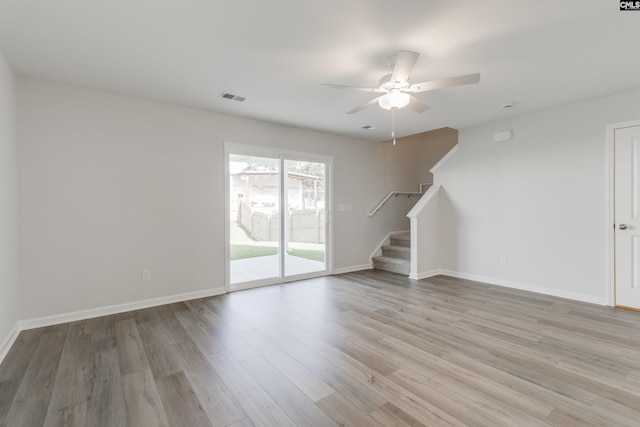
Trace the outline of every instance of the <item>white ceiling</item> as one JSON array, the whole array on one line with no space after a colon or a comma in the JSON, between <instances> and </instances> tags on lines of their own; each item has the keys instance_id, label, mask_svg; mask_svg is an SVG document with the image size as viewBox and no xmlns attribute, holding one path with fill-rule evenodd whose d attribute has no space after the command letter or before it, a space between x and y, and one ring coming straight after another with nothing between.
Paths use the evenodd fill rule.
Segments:
<instances>
[{"instance_id":1,"label":"white ceiling","mask_svg":"<svg viewBox=\"0 0 640 427\"><path fill-rule=\"evenodd\" d=\"M387 72L386 57L400 49L421 53L412 75L413 83L477 72L483 74L480 84L439 90L417 95L433 108L421 115L405 108L397 113L398 136L403 136L443 127L461 128L503 117L640 88L640 12L621 12L616 0L228 0L0 0L0 49L17 73L215 111L380 141L389 139L391 113L376 106L351 116L344 113L371 98L374 94L329 89L320 83L372 86ZM224 91L247 98L241 103L218 97ZM511 111L500 108L506 102L516 102ZM360 129L367 124L378 128L370 132Z\"/></svg>"}]
</instances>

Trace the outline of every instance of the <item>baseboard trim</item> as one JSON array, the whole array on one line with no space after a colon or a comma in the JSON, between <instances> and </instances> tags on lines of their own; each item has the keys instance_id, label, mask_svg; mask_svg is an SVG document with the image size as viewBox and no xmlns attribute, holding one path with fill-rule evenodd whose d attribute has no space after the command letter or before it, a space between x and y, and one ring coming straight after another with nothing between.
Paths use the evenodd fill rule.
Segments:
<instances>
[{"instance_id":1,"label":"baseboard trim","mask_svg":"<svg viewBox=\"0 0 640 427\"><path fill-rule=\"evenodd\" d=\"M0 347L0 363L2 362L22 330L31 329L114 314L195 299L219 295L226 293L225 287L180 294L85 310L19 321L15 325ZM476 281L488 284L531 292L605 306L607 305L607 298L565 291L489 277L443 269L437 269L420 273L415 277L409 277L415 280L419 280L441 275ZM334 269L333 274L341 274L371 269L369 264L358 265Z\"/></svg>"},{"instance_id":2,"label":"baseboard trim","mask_svg":"<svg viewBox=\"0 0 640 427\"><path fill-rule=\"evenodd\" d=\"M15 342L18 336L20 331L18 323L16 323L0 347L0 364L2 362Z\"/></svg>"},{"instance_id":3,"label":"baseboard trim","mask_svg":"<svg viewBox=\"0 0 640 427\"><path fill-rule=\"evenodd\" d=\"M607 304L607 297L599 297L555 289L535 285L516 282L500 279L490 277L447 270L440 270L440 274L452 277L476 281L498 286L516 289L546 295L568 299L583 302L606 306Z\"/></svg>"},{"instance_id":4,"label":"baseboard trim","mask_svg":"<svg viewBox=\"0 0 640 427\"><path fill-rule=\"evenodd\" d=\"M204 290L167 296L108 306L43 317L19 321L17 325L19 331L54 325L64 323L120 313L157 306L201 298L219 295L226 293L226 288L215 288Z\"/></svg>"},{"instance_id":5,"label":"baseboard trim","mask_svg":"<svg viewBox=\"0 0 640 427\"><path fill-rule=\"evenodd\" d=\"M358 265L340 268L334 269L332 273L334 275L347 273L365 270L371 269L373 267L369 264L361 264L363 265Z\"/></svg>"},{"instance_id":6,"label":"baseboard trim","mask_svg":"<svg viewBox=\"0 0 640 427\"><path fill-rule=\"evenodd\" d=\"M420 280L425 279L439 275L443 274L441 269L435 269L433 270L419 273L416 275L411 274L408 278L415 280Z\"/></svg>"}]
</instances>

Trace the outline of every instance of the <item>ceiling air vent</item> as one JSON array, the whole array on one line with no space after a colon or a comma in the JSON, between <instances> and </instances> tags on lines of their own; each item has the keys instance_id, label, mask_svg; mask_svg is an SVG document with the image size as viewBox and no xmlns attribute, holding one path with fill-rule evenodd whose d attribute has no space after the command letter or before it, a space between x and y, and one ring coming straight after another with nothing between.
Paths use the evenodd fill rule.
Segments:
<instances>
[{"instance_id":1,"label":"ceiling air vent","mask_svg":"<svg viewBox=\"0 0 640 427\"><path fill-rule=\"evenodd\" d=\"M247 98L224 92L220 95L220 97L240 102L244 101Z\"/></svg>"}]
</instances>

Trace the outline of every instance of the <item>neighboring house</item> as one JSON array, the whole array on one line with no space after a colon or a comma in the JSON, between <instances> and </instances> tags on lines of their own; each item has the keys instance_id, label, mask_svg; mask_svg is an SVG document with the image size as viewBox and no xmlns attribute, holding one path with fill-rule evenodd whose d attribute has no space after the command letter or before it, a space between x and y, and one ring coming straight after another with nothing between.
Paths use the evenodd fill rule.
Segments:
<instances>
[{"instance_id":1,"label":"neighboring house","mask_svg":"<svg viewBox=\"0 0 640 427\"><path fill-rule=\"evenodd\" d=\"M274 208L277 203L279 183L279 171L244 171L231 174L231 189L230 198L231 202L243 201L254 208ZM294 209L306 209L323 207L324 201L322 193L319 193L318 185L319 177L312 175L288 171L287 175L288 179L287 184L288 206ZM303 182L312 183L308 188L304 186Z\"/></svg>"}]
</instances>

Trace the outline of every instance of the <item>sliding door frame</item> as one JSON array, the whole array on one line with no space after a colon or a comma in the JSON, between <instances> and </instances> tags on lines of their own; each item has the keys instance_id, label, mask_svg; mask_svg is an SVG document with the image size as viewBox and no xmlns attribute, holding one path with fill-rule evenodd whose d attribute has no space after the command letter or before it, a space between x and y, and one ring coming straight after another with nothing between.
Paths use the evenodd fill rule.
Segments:
<instances>
[{"instance_id":1,"label":"sliding door frame","mask_svg":"<svg viewBox=\"0 0 640 427\"><path fill-rule=\"evenodd\" d=\"M226 292L282 283L309 278L318 277L333 274L333 230L331 209L333 205L332 199L333 189L332 168L333 158L329 156L311 153L288 150L271 147L225 142L224 147L224 160L225 230L225 288ZM279 250L280 274L278 278L263 279L244 283L231 287L230 261L230 177L229 162L231 154L237 154L261 156L279 159L280 169L279 201L280 221L280 238ZM316 162L325 164L325 212L326 218L325 241L325 270L316 272L289 276L285 276L284 255L286 251L285 209L287 196L284 192L286 187L285 183L288 175L284 166L285 160Z\"/></svg>"}]
</instances>

